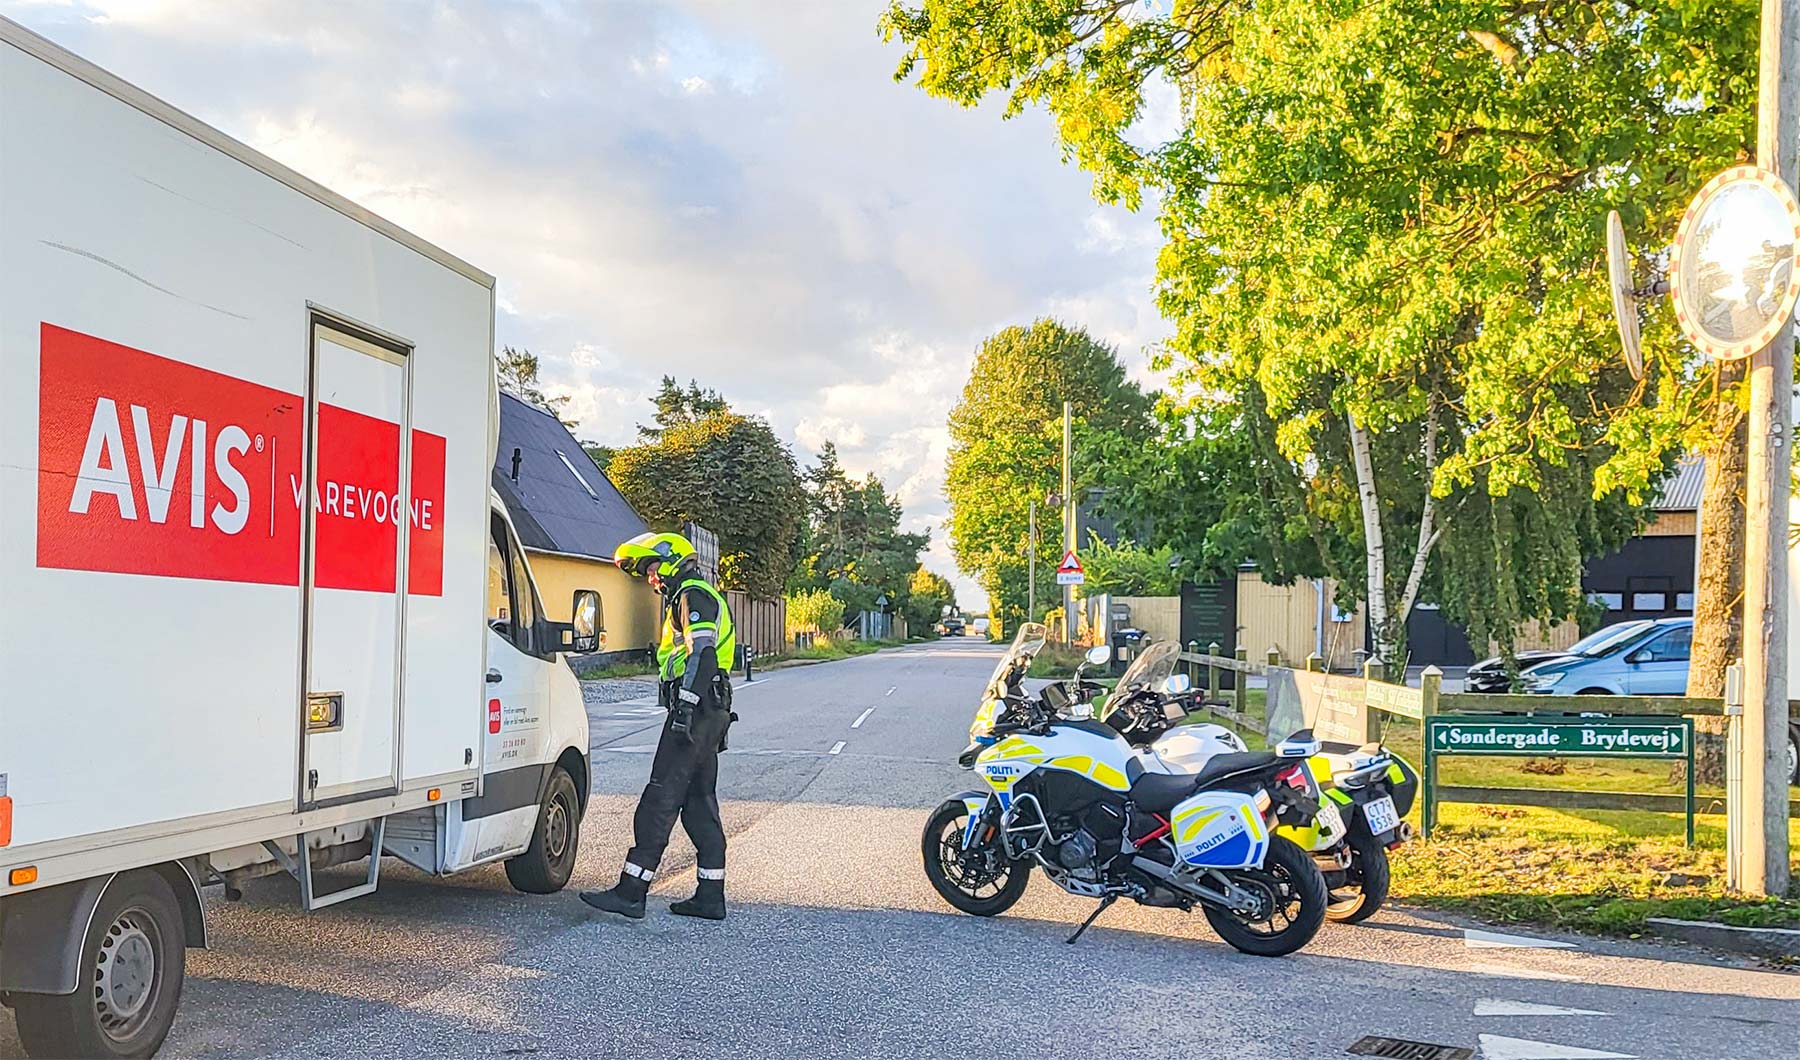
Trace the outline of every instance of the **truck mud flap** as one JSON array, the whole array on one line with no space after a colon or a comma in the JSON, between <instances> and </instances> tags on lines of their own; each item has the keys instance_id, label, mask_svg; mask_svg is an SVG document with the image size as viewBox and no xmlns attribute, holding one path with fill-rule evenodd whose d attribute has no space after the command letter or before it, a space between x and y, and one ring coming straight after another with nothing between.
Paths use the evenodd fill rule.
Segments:
<instances>
[{"instance_id":1,"label":"truck mud flap","mask_svg":"<svg viewBox=\"0 0 1800 1060\"><path fill-rule=\"evenodd\" d=\"M0 991L65 995L77 990L82 951L93 914L106 890L118 874L110 874L10 896L0 902ZM188 864L176 862L133 871L155 872L166 878L182 911L187 947L206 948L207 935L197 879Z\"/></svg>"}]
</instances>

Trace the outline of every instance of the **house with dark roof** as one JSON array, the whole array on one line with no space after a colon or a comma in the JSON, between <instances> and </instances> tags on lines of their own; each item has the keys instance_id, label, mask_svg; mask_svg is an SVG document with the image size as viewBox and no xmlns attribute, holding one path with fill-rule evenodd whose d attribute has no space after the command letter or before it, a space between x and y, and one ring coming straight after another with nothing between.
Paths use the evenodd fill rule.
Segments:
<instances>
[{"instance_id":1,"label":"house with dark roof","mask_svg":"<svg viewBox=\"0 0 1800 1060\"><path fill-rule=\"evenodd\" d=\"M601 623L605 633L603 651L608 654L640 650L655 643L656 599L648 586L618 570L611 561L618 544L649 529L644 521L556 416L502 390L500 397L499 444L491 482L506 504L527 555L549 620L569 622L576 590L595 589L601 597Z\"/></svg>"}]
</instances>

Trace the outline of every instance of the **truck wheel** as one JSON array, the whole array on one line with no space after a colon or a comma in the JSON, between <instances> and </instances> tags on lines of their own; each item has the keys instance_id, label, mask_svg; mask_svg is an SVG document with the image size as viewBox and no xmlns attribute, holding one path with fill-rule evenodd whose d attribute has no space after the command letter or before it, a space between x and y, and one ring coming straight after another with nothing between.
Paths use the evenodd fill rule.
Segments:
<instances>
[{"instance_id":1,"label":"truck wheel","mask_svg":"<svg viewBox=\"0 0 1800 1060\"><path fill-rule=\"evenodd\" d=\"M13 998L18 1034L28 1054L35 1057L139 1058L154 1055L172 1026L182 987L185 959L185 929L179 906L167 882L154 871L140 870L119 875L106 889L94 913L84 941L77 989L71 995L15 994Z\"/></svg>"},{"instance_id":2,"label":"truck wheel","mask_svg":"<svg viewBox=\"0 0 1800 1060\"><path fill-rule=\"evenodd\" d=\"M523 853L505 862L506 875L514 888L525 893L548 894L560 891L568 882L576 861L579 839L580 805L579 796L573 780L563 768L559 766L553 769L539 812L530 847Z\"/></svg>"}]
</instances>

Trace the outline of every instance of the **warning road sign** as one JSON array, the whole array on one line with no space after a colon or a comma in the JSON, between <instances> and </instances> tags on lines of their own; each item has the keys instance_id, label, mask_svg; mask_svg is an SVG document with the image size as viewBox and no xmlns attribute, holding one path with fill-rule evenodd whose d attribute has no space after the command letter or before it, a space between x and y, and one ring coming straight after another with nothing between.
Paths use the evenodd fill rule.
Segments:
<instances>
[{"instance_id":1,"label":"warning road sign","mask_svg":"<svg viewBox=\"0 0 1800 1060\"><path fill-rule=\"evenodd\" d=\"M1057 583L1063 585L1079 585L1084 584L1085 580L1084 568L1073 550L1066 552L1057 569Z\"/></svg>"}]
</instances>

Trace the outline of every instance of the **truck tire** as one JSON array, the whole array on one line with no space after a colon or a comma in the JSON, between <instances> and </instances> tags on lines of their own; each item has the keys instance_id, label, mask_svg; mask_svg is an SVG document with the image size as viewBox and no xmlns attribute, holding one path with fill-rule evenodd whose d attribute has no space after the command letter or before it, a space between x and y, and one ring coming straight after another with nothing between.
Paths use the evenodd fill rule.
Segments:
<instances>
[{"instance_id":1,"label":"truck tire","mask_svg":"<svg viewBox=\"0 0 1800 1060\"><path fill-rule=\"evenodd\" d=\"M561 766L553 768L543 799L529 849L504 863L509 881L517 891L534 894L551 894L563 889L572 873L579 852L580 800L574 781Z\"/></svg>"},{"instance_id":2,"label":"truck tire","mask_svg":"<svg viewBox=\"0 0 1800 1060\"><path fill-rule=\"evenodd\" d=\"M31 1057L139 1058L152 1056L162 1044L173 1023L182 988L185 962L185 931L181 911L169 884L155 871L139 870L118 875L106 888L87 928L77 988L71 995L13 994L18 1036Z\"/></svg>"}]
</instances>

